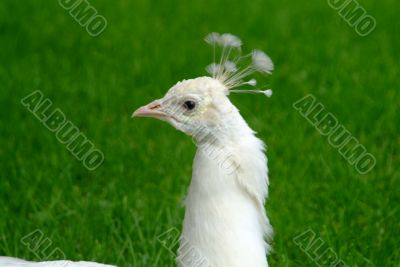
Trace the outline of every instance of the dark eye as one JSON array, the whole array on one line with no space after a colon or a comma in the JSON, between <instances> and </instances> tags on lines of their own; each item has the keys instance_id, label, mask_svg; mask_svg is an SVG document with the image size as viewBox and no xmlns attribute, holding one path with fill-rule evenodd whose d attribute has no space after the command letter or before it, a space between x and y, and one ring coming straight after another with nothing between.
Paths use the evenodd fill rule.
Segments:
<instances>
[{"instance_id":1,"label":"dark eye","mask_svg":"<svg viewBox=\"0 0 400 267\"><path fill-rule=\"evenodd\" d=\"M184 102L184 107L188 110L193 110L195 108L196 104L194 101L188 100Z\"/></svg>"}]
</instances>

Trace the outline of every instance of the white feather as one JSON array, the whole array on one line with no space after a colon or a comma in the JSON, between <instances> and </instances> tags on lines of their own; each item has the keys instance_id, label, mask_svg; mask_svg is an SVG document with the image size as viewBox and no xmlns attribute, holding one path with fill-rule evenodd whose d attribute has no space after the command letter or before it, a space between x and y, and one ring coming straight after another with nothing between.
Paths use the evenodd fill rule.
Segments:
<instances>
[{"instance_id":1,"label":"white feather","mask_svg":"<svg viewBox=\"0 0 400 267\"><path fill-rule=\"evenodd\" d=\"M237 71L237 67L235 63L231 61L227 60L224 64L224 67L225 71L233 73Z\"/></svg>"},{"instance_id":2,"label":"white feather","mask_svg":"<svg viewBox=\"0 0 400 267\"><path fill-rule=\"evenodd\" d=\"M263 91L264 95L268 96L266 97L271 97L273 93L274 92L270 89L265 90Z\"/></svg>"},{"instance_id":3,"label":"white feather","mask_svg":"<svg viewBox=\"0 0 400 267\"><path fill-rule=\"evenodd\" d=\"M222 36L218 33L214 32L209 34L205 37L205 41L210 44L216 44L220 43L221 37Z\"/></svg>"},{"instance_id":4,"label":"white feather","mask_svg":"<svg viewBox=\"0 0 400 267\"><path fill-rule=\"evenodd\" d=\"M232 47L239 48L242 44L240 38L232 34L228 33L225 33L220 36L220 45L227 47Z\"/></svg>"},{"instance_id":5,"label":"white feather","mask_svg":"<svg viewBox=\"0 0 400 267\"><path fill-rule=\"evenodd\" d=\"M220 73L222 70L222 66L220 64L214 63L212 63L206 67L206 71L213 77L216 77L218 73Z\"/></svg>"},{"instance_id":6,"label":"white feather","mask_svg":"<svg viewBox=\"0 0 400 267\"><path fill-rule=\"evenodd\" d=\"M27 261L15 258L9 257L0 257L0 266L3 267L116 267L116 266L97 263L93 262L81 261L76 262L65 260L56 261L34 262Z\"/></svg>"},{"instance_id":7,"label":"white feather","mask_svg":"<svg viewBox=\"0 0 400 267\"><path fill-rule=\"evenodd\" d=\"M256 79L252 79L247 82L245 83L252 86L256 86L257 84L257 83Z\"/></svg>"},{"instance_id":8,"label":"white feather","mask_svg":"<svg viewBox=\"0 0 400 267\"><path fill-rule=\"evenodd\" d=\"M252 55L252 59L253 65L257 71L266 73L271 74L274 68L273 62L267 54L260 50L253 50Z\"/></svg>"},{"instance_id":9,"label":"white feather","mask_svg":"<svg viewBox=\"0 0 400 267\"><path fill-rule=\"evenodd\" d=\"M268 97L271 97L273 92L272 91L271 89L263 90L256 89L254 90L230 90L230 92L235 93L241 93L258 94L262 94Z\"/></svg>"},{"instance_id":10,"label":"white feather","mask_svg":"<svg viewBox=\"0 0 400 267\"><path fill-rule=\"evenodd\" d=\"M241 56L241 49L242 41L235 35L228 33L221 34L217 33L210 33L205 39L207 43L212 44L214 48L214 60L215 62L216 50L216 44L222 48L219 64L214 63L208 66L206 69L211 76L221 82L229 89L236 88L245 85L255 86L256 84L254 78L247 82L242 81L244 78L249 76L256 72L259 72L263 74L271 74L274 69L274 65L271 59L267 54L260 50L254 50L249 54L245 56ZM251 62L246 66L239 66L249 57L251 58ZM232 49L236 49L239 53L236 53L234 58L231 59L231 53ZM270 96L270 93L266 93L265 96Z\"/></svg>"}]
</instances>

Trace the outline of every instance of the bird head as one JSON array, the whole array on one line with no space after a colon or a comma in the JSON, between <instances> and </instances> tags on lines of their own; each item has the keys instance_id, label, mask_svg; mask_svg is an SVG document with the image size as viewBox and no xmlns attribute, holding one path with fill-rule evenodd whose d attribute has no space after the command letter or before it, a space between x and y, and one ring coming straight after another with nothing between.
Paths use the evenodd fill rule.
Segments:
<instances>
[{"instance_id":1,"label":"bird head","mask_svg":"<svg viewBox=\"0 0 400 267\"><path fill-rule=\"evenodd\" d=\"M227 87L217 79L209 77L199 77L194 79L186 80L179 82L169 89L165 96L139 108L133 113L133 117L150 117L166 121L177 129L196 138L200 134L204 134L204 130L209 130L222 125L224 121L235 108L227 96L229 92Z\"/></svg>"},{"instance_id":2,"label":"bird head","mask_svg":"<svg viewBox=\"0 0 400 267\"><path fill-rule=\"evenodd\" d=\"M256 86L257 83L255 79L244 81L243 79L256 72L263 74L271 74L274 67L272 61L267 54L259 50L253 50L249 55L241 56L241 40L237 37L228 33L223 34L215 33L211 33L205 39L206 42L213 46L214 54L218 45L222 50L219 63L214 62L205 68L211 77L200 77L179 82L169 89L164 97L139 108L133 113L133 117L153 117L168 122L177 129L193 137L198 140L200 136L216 130L221 130L226 132L226 126L233 122L237 119L238 114L237 110L228 98L229 93L260 93L270 97L272 93L271 89L265 90L236 90L235 88L246 86ZM231 53L236 54L235 58L230 59ZM240 66L247 61L246 66Z\"/></svg>"}]
</instances>

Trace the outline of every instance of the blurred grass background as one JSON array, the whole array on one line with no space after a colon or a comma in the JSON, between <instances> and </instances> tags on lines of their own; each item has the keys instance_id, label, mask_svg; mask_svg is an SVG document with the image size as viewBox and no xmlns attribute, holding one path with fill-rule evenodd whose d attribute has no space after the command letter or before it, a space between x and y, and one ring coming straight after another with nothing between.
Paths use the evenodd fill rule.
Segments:
<instances>
[{"instance_id":1,"label":"blurred grass background","mask_svg":"<svg viewBox=\"0 0 400 267\"><path fill-rule=\"evenodd\" d=\"M244 49L260 48L270 54L276 65L276 71L269 81L275 95L270 99L248 95L236 95L231 97L251 126L267 144L270 173L270 192L267 209L274 230L273 253L269 256L270 266L317 266L293 242L293 237L310 228L333 249L348 266L400 266L400 252L399 97L399 55L400 43L399 2L394 0L377 1L363 0L358 1L377 21L377 28L368 37L361 37L324 1L261 1L145 0L89 1L108 22L107 30L94 39L56 1L32 0L2 0L0 7L0 254L38 260L19 239L38 228L72 260L93 260L125 266L174 266L174 256L157 241L156 236L173 227L180 229L184 211L182 203L189 181L195 148L190 139L167 124L152 120L131 120L130 115L135 108L161 96L178 80L205 75L204 67L212 61L211 49L201 40L206 34L213 31L234 33L244 39ZM20 99L38 88L105 154L105 163L95 171L87 171L29 111L20 104ZM311 92L376 158L377 164L368 175L359 175L315 129L292 108L292 103Z\"/></svg>"}]
</instances>

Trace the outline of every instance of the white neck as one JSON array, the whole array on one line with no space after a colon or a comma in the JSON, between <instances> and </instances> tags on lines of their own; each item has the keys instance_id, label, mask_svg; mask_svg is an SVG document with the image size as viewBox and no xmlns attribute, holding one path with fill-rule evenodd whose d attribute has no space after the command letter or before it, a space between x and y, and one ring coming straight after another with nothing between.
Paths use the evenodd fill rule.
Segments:
<instances>
[{"instance_id":1,"label":"white neck","mask_svg":"<svg viewBox=\"0 0 400 267\"><path fill-rule=\"evenodd\" d=\"M265 213L264 206L268 186L267 165L263 144L255 135L235 109L225 129L216 134L220 137L217 141L206 141L199 145L194 162L192 178L186 202L186 210L180 246L178 253L178 265L188 267L268 267L266 256L270 247L264 242L264 237L270 238L272 231Z\"/></svg>"}]
</instances>

